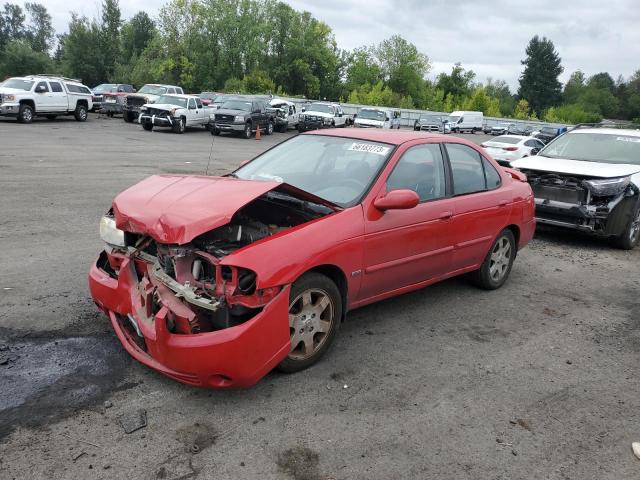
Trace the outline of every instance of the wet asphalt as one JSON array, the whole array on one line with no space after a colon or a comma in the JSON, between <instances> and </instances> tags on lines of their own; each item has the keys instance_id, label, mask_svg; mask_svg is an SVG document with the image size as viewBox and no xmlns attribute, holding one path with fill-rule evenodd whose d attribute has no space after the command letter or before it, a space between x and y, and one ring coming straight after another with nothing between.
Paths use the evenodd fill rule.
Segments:
<instances>
[{"instance_id":1,"label":"wet asphalt","mask_svg":"<svg viewBox=\"0 0 640 480\"><path fill-rule=\"evenodd\" d=\"M541 228L532 244L520 253L508 283L500 291L484 293L458 278L352 312L332 349L321 363L296 375L270 374L253 389L227 392L194 389L177 384L132 361L120 347L106 319L92 304L86 285L87 270L101 247L96 225L116 193L153 173L223 173L291 135L275 134L257 141L211 135L198 129L180 136L167 132L146 132L121 120L92 115L85 124L66 119L22 125L0 118L0 478L280 478L302 480L370 478L509 479L616 479L638 478L640 463L631 453L630 442L640 440L637 364L640 347L639 252L612 250L606 242L569 232ZM149 425L131 434L124 433L120 418L143 409ZM481 143L485 135L465 136Z\"/></svg>"}]
</instances>

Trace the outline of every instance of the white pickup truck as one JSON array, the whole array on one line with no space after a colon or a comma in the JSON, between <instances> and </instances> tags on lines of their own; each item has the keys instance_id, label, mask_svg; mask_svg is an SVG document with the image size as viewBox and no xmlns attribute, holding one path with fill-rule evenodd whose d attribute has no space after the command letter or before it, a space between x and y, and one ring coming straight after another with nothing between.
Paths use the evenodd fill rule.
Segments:
<instances>
[{"instance_id":1,"label":"white pickup truck","mask_svg":"<svg viewBox=\"0 0 640 480\"><path fill-rule=\"evenodd\" d=\"M215 109L204 106L200 98L193 95L175 94L173 95L162 95L153 103L143 105L140 110L139 122L145 131L152 131L154 127L169 127L176 133L184 133L186 127L199 126L207 127L209 123L211 115Z\"/></svg>"},{"instance_id":2,"label":"white pickup truck","mask_svg":"<svg viewBox=\"0 0 640 480\"><path fill-rule=\"evenodd\" d=\"M49 75L33 75L29 76L8 78L0 87L0 116L16 117L19 123L32 123L34 116L43 116L49 119L53 119L59 115L74 115L77 121L85 121L88 116L88 111L92 109L92 91L78 80Z\"/></svg>"}]
</instances>

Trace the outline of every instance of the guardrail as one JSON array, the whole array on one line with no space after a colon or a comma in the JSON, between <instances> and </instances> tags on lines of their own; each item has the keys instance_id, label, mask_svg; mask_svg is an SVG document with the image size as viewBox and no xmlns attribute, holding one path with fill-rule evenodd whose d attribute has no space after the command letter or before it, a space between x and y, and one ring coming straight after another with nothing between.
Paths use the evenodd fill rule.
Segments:
<instances>
[{"instance_id":1,"label":"guardrail","mask_svg":"<svg viewBox=\"0 0 640 480\"><path fill-rule=\"evenodd\" d=\"M562 127L566 127L570 128L572 125L556 123L552 123L535 120L526 120L484 116L484 123L490 126L505 123L521 126L531 125L535 131L545 126L553 127L557 128ZM447 116L451 113L434 111L413 109L406 109L390 107L378 107L400 112L400 126L412 128L414 124L421 114L429 114ZM350 115L357 115L362 108L376 108L375 106L344 103L340 103L344 112ZM284 97L279 97L301 106L313 102L319 102L324 100L307 100L298 98Z\"/></svg>"}]
</instances>

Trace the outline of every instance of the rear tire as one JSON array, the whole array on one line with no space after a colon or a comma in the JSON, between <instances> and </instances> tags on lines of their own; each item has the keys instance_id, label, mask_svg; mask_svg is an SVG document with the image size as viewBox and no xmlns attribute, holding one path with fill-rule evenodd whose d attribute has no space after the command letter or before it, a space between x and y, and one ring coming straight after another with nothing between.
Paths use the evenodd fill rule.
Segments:
<instances>
[{"instance_id":1,"label":"rear tire","mask_svg":"<svg viewBox=\"0 0 640 480\"><path fill-rule=\"evenodd\" d=\"M86 106L82 104L77 104L74 112L74 116L77 121L82 122L86 121L88 116L88 111Z\"/></svg>"},{"instance_id":2,"label":"rear tire","mask_svg":"<svg viewBox=\"0 0 640 480\"><path fill-rule=\"evenodd\" d=\"M612 242L615 247L625 250L631 250L635 248L640 241L640 207L638 207L635 213L630 220L625 228L623 234L618 237L614 238Z\"/></svg>"},{"instance_id":3,"label":"rear tire","mask_svg":"<svg viewBox=\"0 0 640 480\"><path fill-rule=\"evenodd\" d=\"M134 121L135 117L130 111L125 111L124 110L123 115L124 122L128 123L132 123Z\"/></svg>"},{"instance_id":4,"label":"rear tire","mask_svg":"<svg viewBox=\"0 0 640 480\"><path fill-rule=\"evenodd\" d=\"M516 254L516 245L514 236L511 230L505 229L500 233L487 254L483 263L480 268L471 274L471 279L474 284L479 287L488 290L494 290L501 287L506 281L510 273Z\"/></svg>"},{"instance_id":5,"label":"rear tire","mask_svg":"<svg viewBox=\"0 0 640 480\"><path fill-rule=\"evenodd\" d=\"M210 131L211 135L215 136L219 136L221 131L214 126L210 128Z\"/></svg>"},{"instance_id":6,"label":"rear tire","mask_svg":"<svg viewBox=\"0 0 640 480\"><path fill-rule=\"evenodd\" d=\"M290 373L302 370L317 362L326 352L337 335L342 315L342 298L338 289L333 281L324 275L314 272L308 272L293 283L290 293L289 318L291 345L291 350L289 354L277 367L279 371Z\"/></svg>"},{"instance_id":7,"label":"rear tire","mask_svg":"<svg viewBox=\"0 0 640 480\"><path fill-rule=\"evenodd\" d=\"M152 131L154 126L153 125L153 124L149 122L145 122L141 124L143 125L142 126L145 131Z\"/></svg>"},{"instance_id":8,"label":"rear tire","mask_svg":"<svg viewBox=\"0 0 640 480\"><path fill-rule=\"evenodd\" d=\"M33 122L34 110L30 105L26 104L20 104L19 110L17 119L19 123L29 124Z\"/></svg>"}]
</instances>

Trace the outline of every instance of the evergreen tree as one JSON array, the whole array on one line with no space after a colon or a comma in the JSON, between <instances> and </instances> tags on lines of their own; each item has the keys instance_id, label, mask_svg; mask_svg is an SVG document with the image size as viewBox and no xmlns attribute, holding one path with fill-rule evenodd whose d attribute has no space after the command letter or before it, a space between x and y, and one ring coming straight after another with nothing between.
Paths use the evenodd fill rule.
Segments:
<instances>
[{"instance_id":1,"label":"evergreen tree","mask_svg":"<svg viewBox=\"0 0 640 480\"><path fill-rule=\"evenodd\" d=\"M561 99L561 84L557 78L564 70L561 64L561 59L551 41L545 37L541 39L536 35L530 41L525 51L527 56L521 63L525 68L519 80L520 84L518 96L527 100L532 110L539 115L548 107L558 105Z\"/></svg>"}]
</instances>

